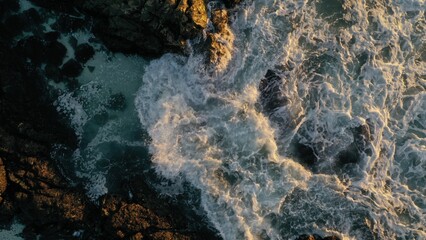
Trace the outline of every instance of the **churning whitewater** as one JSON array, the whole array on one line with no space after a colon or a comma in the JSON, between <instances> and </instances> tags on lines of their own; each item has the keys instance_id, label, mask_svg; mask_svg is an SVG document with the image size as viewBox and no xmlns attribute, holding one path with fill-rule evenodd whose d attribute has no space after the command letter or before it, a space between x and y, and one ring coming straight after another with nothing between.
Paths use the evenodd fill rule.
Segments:
<instances>
[{"instance_id":1,"label":"churning whitewater","mask_svg":"<svg viewBox=\"0 0 426 240\"><path fill-rule=\"evenodd\" d=\"M336 235L344 239L426 239L426 25L424 0L246 0L229 13L231 25L219 39L225 53L214 65L207 63L205 50L199 47L204 38L187 43L192 52L187 56L167 54L156 60L148 60L140 57L108 54L99 43L95 56L78 80L79 88L68 90L56 82L50 84L60 94L55 104L58 110L66 115L79 136L79 148L61 162L63 168L85 184L89 196L95 199L114 187L110 175L126 175L137 169L153 167L161 177L175 183L170 187L157 183L167 195L180 194L188 183L197 190L194 202L199 200L210 221L225 239L292 239L302 234ZM84 32L60 37L65 46L72 36L80 43L88 42L91 37ZM219 2L209 1L209 9L217 7ZM53 155L62 154L59 149Z\"/></svg>"},{"instance_id":2,"label":"churning whitewater","mask_svg":"<svg viewBox=\"0 0 426 240\"><path fill-rule=\"evenodd\" d=\"M151 136L150 149L156 172L171 180L184 179L200 190L202 205L210 220L225 239L291 239L303 233L334 234L346 239L426 239L426 87L425 2L421 0L370 1L308 0L247 0L231 14L233 38L231 59L222 59L227 64L218 64L215 70L205 64L205 53L195 50L189 57L169 54L150 62L146 68L135 102L141 123Z\"/></svg>"}]
</instances>

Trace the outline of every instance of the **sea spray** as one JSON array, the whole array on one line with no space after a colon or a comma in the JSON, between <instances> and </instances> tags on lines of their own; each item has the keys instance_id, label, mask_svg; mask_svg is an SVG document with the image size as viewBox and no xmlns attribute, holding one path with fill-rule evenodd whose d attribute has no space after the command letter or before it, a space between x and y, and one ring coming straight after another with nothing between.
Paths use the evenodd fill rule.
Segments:
<instances>
[{"instance_id":1,"label":"sea spray","mask_svg":"<svg viewBox=\"0 0 426 240\"><path fill-rule=\"evenodd\" d=\"M420 239L426 237L424 199L425 164L424 83L425 63L419 58L424 35L413 29L424 28L424 12L421 1L399 2L386 2L330 1L248 1L240 7L232 26L235 40L232 58L222 74L212 75L202 63L203 53L193 53L189 58L169 54L150 62L143 77L143 82L136 98L136 106L141 122L152 138L150 149L157 172L170 179L184 178L201 191L202 203L211 221L225 239L290 239L302 233L335 234L345 239ZM290 101L273 113L278 117L273 118L259 106L258 86L269 68L285 79L281 91ZM296 142L312 150L313 166L307 166L290 151ZM288 115L296 122L287 125Z\"/></svg>"}]
</instances>

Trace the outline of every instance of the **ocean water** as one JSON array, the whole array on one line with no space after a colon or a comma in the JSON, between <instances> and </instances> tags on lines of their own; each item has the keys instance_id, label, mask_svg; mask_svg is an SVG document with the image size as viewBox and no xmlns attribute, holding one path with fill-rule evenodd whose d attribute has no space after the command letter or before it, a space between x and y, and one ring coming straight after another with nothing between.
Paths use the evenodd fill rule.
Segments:
<instances>
[{"instance_id":1,"label":"ocean water","mask_svg":"<svg viewBox=\"0 0 426 240\"><path fill-rule=\"evenodd\" d=\"M59 146L52 154L60 163L64 172L71 180L84 183L88 195L94 199L119 187L114 183L117 179L152 169L169 184L153 183L161 193L172 197L185 191L187 183L198 192L197 197L208 219L224 239L292 239L301 234L335 235L345 239L426 239L426 25L424 0L285 0L248 0L230 11L230 35L222 37L227 55L215 65L206 64L206 52L197 48L200 38L188 43L192 50L188 56L166 54L156 60L110 53L100 44L94 44L97 52L94 58L87 63L82 76L72 83L50 83L58 111L66 116L79 137L78 150L68 152ZM68 58L74 57L69 42L72 36L80 43L91 42L94 36L86 32L76 32L60 37L69 50ZM209 2L210 9L218 4Z\"/></svg>"}]
</instances>

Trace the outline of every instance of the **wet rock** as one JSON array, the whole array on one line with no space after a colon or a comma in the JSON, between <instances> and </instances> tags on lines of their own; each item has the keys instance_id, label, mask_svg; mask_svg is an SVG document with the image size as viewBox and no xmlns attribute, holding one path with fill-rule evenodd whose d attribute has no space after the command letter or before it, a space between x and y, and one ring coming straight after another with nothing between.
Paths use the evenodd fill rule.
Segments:
<instances>
[{"instance_id":1,"label":"wet rock","mask_svg":"<svg viewBox=\"0 0 426 240\"><path fill-rule=\"evenodd\" d=\"M77 77L82 73L83 69L83 68L79 62L78 63L75 59L71 59L65 63L64 64L62 67L61 72L64 76L72 78L76 78Z\"/></svg>"},{"instance_id":2,"label":"wet rock","mask_svg":"<svg viewBox=\"0 0 426 240\"><path fill-rule=\"evenodd\" d=\"M292 147L292 151L297 160L304 165L309 168L312 169L314 168L314 164L318 162L318 158L316 154L314 149L310 146L297 142Z\"/></svg>"},{"instance_id":3,"label":"wet rock","mask_svg":"<svg viewBox=\"0 0 426 240\"><path fill-rule=\"evenodd\" d=\"M23 11L22 14L25 20L28 24L29 25L36 25L42 23L43 19L37 10L33 8L30 8L30 9Z\"/></svg>"},{"instance_id":4,"label":"wet rock","mask_svg":"<svg viewBox=\"0 0 426 240\"><path fill-rule=\"evenodd\" d=\"M217 9L212 11L212 22L214 27L214 31L208 34L207 42L209 47L209 63L216 67L219 71L225 69L232 57L233 46L234 40L234 36L228 24L228 13L226 9Z\"/></svg>"},{"instance_id":5,"label":"wet rock","mask_svg":"<svg viewBox=\"0 0 426 240\"><path fill-rule=\"evenodd\" d=\"M55 82L59 82L61 77L61 72L59 67L53 64L47 64L45 67L45 76L50 79L54 80Z\"/></svg>"},{"instance_id":6,"label":"wet rock","mask_svg":"<svg viewBox=\"0 0 426 240\"><path fill-rule=\"evenodd\" d=\"M288 102L287 97L282 93L281 89L284 83L282 77L278 76L276 72L272 70L268 70L266 74L264 79L262 79L259 85L260 95L260 101L263 108L266 112L270 114L278 108L285 106Z\"/></svg>"},{"instance_id":7,"label":"wet rock","mask_svg":"<svg viewBox=\"0 0 426 240\"><path fill-rule=\"evenodd\" d=\"M79 2L77 1L69 0L65 1L45 0L29 0L33 3L44 8L65 12L74 12L74 7L76 6L76 2Z\"/></svg>"},{"instance_id":8,"label":"wet rock","mask_svg":"<svg viewBox=\"0 0 426 240\"><path fill-rule=\"evenodd\" d=\"M207 25L207 14L205 4L203 0L183 1L158 1L154 0L140 1L130 1L126 2L114 0L89 0L84 2L83 9L95 17L95 32L111 50L150 55L158 55L166 51L182 51L185 47L185 40L192 38L200 34Z\"/></svg>"},{"instance_id":9,"label":"wet rock","mask_svg":"<svg viewBox=\"0 0 426 240\"><path fill-rule=\"evenodd\" d=\"M111 95L107 102L106 107L112 110L124 110L126 107L126 100L124 94L120 93L115 94Z\"/></svg>"},{"instance_id":10,"label":"wet rock","mask_svg":"<svg viewBox=\"0 0 426 240\"><path fill-rule=\"evenodd\" d=\"M49 31L51 32L44 33L43 38L48 42L54 42L58 40L60 36L60 33L56 31Z\"/></svg>"},{"instance_id":11,"label":"wet rock","mask_svg":"<svg viewBox=\"0 0 426 240\"><path fill-rule=\"evenodd\" d=\"M64 45L57 41L51 41L53 42L49 42L46 47L46 52L45 54L46 60L44 61L50 64L56 65L58 66L62 64L64 58L65 58L67 51L66 47Z\"/></svg>"},{"instance_id":12,"label":"wet rock","mask_svg":"<svg viewBox=\"0 0 426 240\"><path fill-rule=\"evenodd\" d=\"M0 2L0 14L5 12L8 11L16 12L17 11L20 9L20 4L18 0L4 0Z\"/></svg>"},{"instance_id":13,"label":"wet rock","mask_svg":"<svg viewBox=\"0 0 426 240\"><path fill-rule=\"evenodd\" d=\"M358 163L363 159L363 155L370 156L372 155L372 150L370 146L372 139L370 128L368 124L364 124L350 129L354 137L354 141L344 150L340 152L337 156L337 165L342 166L348 164L353 164Z\"/></svg>"},{"instance_id":14,"label":"wet rock","mask_svg":"<svg viewBox=\"0 0 426 240\"><path fill-rule=\"evenodd\" d=\"M17 45L18 51L31 60L34 64L38 64L42 63L45 59L45 56L46 50L44 41L40 38L35 36L31 36L26 38L19 41Z\"/></svg>"},{"instance_id":15,"label":"wet rock","mask_svg":"<svg viewBox=\"0 0 426 240\"><path fill-rule=\"evenodd\" d=\"M312 234L314 235L302 235L296 238L296 240L339 240L341 239L336 236L332 236L322 237L316 234Z\"/></svg>"},{"instance_id":16,"label":"wet rock","mask_svg":"<svg viewBox=\"0 0 426 240\"><path fill-rule=\"evenodd\" d=\"M11 223L14 217L15 213L15 207L13 203L9 200L4 198L2 202L0 202L0 225L7 225Z\"/></svg>"},{"instance_id":17,"label":"wet rock","mask_svg":"<svg viewBox=\"0 0 426 240\"><path fill-rule=\"evenodd\" d=\"M5 167L4 167L2 159L0 157L0 205L3 201L3 194L6 190L7 185L6 172Z\"/></svg>"},{"instance_id":18,"label":"wet rock","mask_svg":"<svg viewBox=\"0 0 426 240\"><path fill-rule=\"evenodd\" d=\"M75 32L79 30L81 30L85 27L87 22L84 18L78 17L73 16L65 14L61 14L55 23L51 26L52 28L53 29L62 33L68 33Z\"/></svg>"},{"instance_id":19,"label":"wet rock","mask_svg":"<svg viewBox=\"0 0 426 240\"><path fill-rule=\"evenodd\" d=\"M15 198L18 203L20 209L27 213L24 217L26 221L38 226L40 226L51 223L65 222L72 222L77 223L84 220L88 205L83 201L86 201L85 196L82 192L75 191L70 191L66 184L59 176L55 169L47 162L37 158L29 157L22 157L24 158L14 159L16 165L11 169L10 182L14 189Z\"/></svg>"},{"instance_id":20,"label":"wet rock","mask_svg":"<svg viewBox=\"0 0 426 240\"><path fill-rule=\"evenodd\" d=\"M27 23L26 23L24 18L20 15L16 14L8 17L5 21L5 32L11 37L13 37L21 33L24 29Z\"/></svg>"},{"instance_id":21,"label":"wet rock","mask_svg":"<svg viewBox=\"0 0 426 240\"><path fill-rule=\"evenodd\" d=\"M238 4L242 2L244 0L224 0L224 2L226 6L226 7L230 8L234 7Z\"/></svg>"},{"instance_id":22,"label":"wet rock","mask_svg":"<svg viewBox=\"0 0 426 240\"><path fill-rule=\"evenodd\" d=\"M83 64L84 64L90 59L94 56L95 52L93 47L89 44L88 43L84 43L77 46L75 52L75 59Z\"/></svg>"}]
</instances>

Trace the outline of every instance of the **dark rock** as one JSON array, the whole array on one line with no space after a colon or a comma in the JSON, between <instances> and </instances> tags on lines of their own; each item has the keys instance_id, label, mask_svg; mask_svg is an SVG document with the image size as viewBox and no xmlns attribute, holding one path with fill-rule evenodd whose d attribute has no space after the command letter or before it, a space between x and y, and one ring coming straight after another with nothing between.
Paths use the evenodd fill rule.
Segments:
<instances>
[{"instance_id":1,"label":"dark rock","mask_svg":"<svg viewBox=\"0 0 426 240\"><path fill-rule=\"evenodd\" d=\"M86 43L85 43L77 46L75 52L75 59L83 64L84 64L90 59L94 56L95 52L92 46Z\"/></svg>"},{"instance_id":2,"label":"dark rock","mask_svg":"<svg viewBox=\"0 0 426 240\"><path fill-rule=\"evenodd\" d=\"M302 235L297 238L295 239L298 240L318 240L314 237L316 236L310 235Z\"/></svg>"},{"instance_id":3,"label":"dark rock","mask_svg":"<svg viewBox=\"0 0 426 240\"><path fill-rule=\"evenodd\" d=\"M42 63L45 59L45 55L46 51L45 42L40 38L35 36L31 36L26 38L19 41L17 45L18 51L22 53L25 57L29 58L34 64L38 64Z\"/></svg>"},{"instance_id":4,"label":"dark rock","mask_svg":"<svg viewBox=\"0 0 426 240\"><path fill-rule=\"evenodd\" d=\"M50 0L31 0L31 2L35 3L35 4L44 8L64 12L71 13L75 12L74 9L75 6L77 1L71 0L60 1Z\"/></svg>"},{"instance_id":5,"label":"dark rock","mask_svg":"<svg viewBox=\"0 0 426 240\"><path fill-rule=\"evenodd\" d=\"M24 11L23 10L22 14L26 22L30 25L36 25L42 23L43 19L36 9L32 8L29 9Z\"/></svg>"},{"instance_id":6,"label":"dark rock","mask_svg":"<svg viewBox=\"0 0 426 240\"><path fill-rule=\"evenodd\" d=\"M359 163L362 159L363 154L370 156L372 155L372 151L369 145L371 144L372 138L369 125L368 124L364 124L350 129L353 135L354 140L348 147L348 148L340 152L337 156L337 165L342 166L348 164L352 164Z\"/></svg>"},{"instance_id":7,"label":"dark rock","mask_svg":"<svg viewBox=\"0 0 426 240\"><path fill-rule=\"evenodd\" d=\"M288 102L287 97L282 93L281 89L284 83L282 78L275 72L269 69L266 74L264 79L262 79L259 85L260 95L260 101L263 108L267 113L271 113L278 108L285 106Z\"/></svg>"},{"instance_id":8,"label":"dark rock","mask_svg":"<svg viewBox=\"0 0 426 240\"><path fill-rule=\"evenodd\" d=\"M48 42L54 42L58 40L60 36L60 33L56 31L51 31L46 33L45 33L43 37L44 37L44 39Z\"/></svg>"},{"instance_id":9,"label":"dark rock","mask_svg":"<svg viewBox=\"0 0 426 240\"><path fill-rule=\"evenodd\" d=\"M295 240L339 240L341 239L336 236L330 236L324 237L324 238L316 234L310 235L305 235L307 234L303 235L302 235L296 238Z\"/></svg>"},{"instance_id":10,"label":"dark rock","mask_svg":"<svg viewBox=\"0 0 426 240\"><path fill-rule=\"evenodd\" d=\"M4 12L6 10L15 12L19 10L20 8L20 4L18 0L4 0L0 2L0 8L2 8Z\"/></svg>"},{"instance_id":11,"label":"dark rock","mask_svg":"<svg viewBox=\"0 0 426 240\"><path fill-rule=\"evenodd\" d=\"M67 87L69 91L73 91L79 88L80 86L80 85L77 79L75 78L68 78L64 79L66 83L66 87Z\"/></svg>"},{"instance_id":12,"label":"dark rock","mask_svg":"<svg viewBox=\"0 0 426 240\"><path fill-rule=\"evenodd\" d=\"M95 32L111 50L129 53L137 53L151 55L158 55L166 51L182 51L185 47L185 40L192 38L201 33L203 29L207 27L207 14L205 4L203 0L184 1L160 1L155 0L122 2L123 1L111 0L104 1L96 0L89 0L84 2L83 7L88 13L95 17Z\"/></svg>"},{"instance_id":13,"label":"dark rock","mask_svg":"<svg viewBox=\"0 0 426 240\"><path fill-rule=\"evenodd\" d=\"M61 72L64 76L72 78L76 78L77 77L82 73L83 69L83 68L79 62L78 63L75 59L71 59L65 63L64 64L62 67Z\"/></svg>"},{"instance_id":14,"label":"dark rock","mask_svg":"<svg viewBox=\"0 0 426 240\"><path fill-rule=\"evenodd\" d=\"M66 47L62 44L60 42L54 41L49 43L48 43L46 47L46 54L45 52L46 60L44 60L48 63L59 66L60 65L62 64L64 58L65 58L67 51Z\"/></svg>"},{"instance_id":15,"label":"dark rock","mask_svg":"<svg viewBox=\"0 0 426 240\"><path fill-rule=\"evenodd\" d=\"M229 8L235 7L236 5L242 2L242 0L224 0L225 6Z\"/></svg>"},{"instance_id":16,"label":"dark rock","mask_svg":"<svg viewBox=\"0 0 426 240\"><path fill-rule=\"evenodd\" d=\"M65 14L61 14L57 20L51 27L55 30L64 33L68 33L75 32L79 30L81 30L85 27L87 22L84 18L76 17Z\"/></svg>"},{"instance_id":17,"label":"dark rock","mask_svg":"<svg viewBox=\"0 0 426 240\"><path fill-rule=\"evenodd\" d=\"M25 20L21 15L16 14L9 16L5 21L5 28L6 32L9 36L13 37L21 33L24 29L26 25L27 24Z\"/></svg>"},{"instance_id":18,"label":"dark rock","mask_svg":"<svg viewBox=\"0 0 426 240\"><path fill-rule=\"evenodd\" d=\"M297 142L292 146L295 158L301 163L306 166L310 168L311 168L315 167L313 165L318 162L318 158L316 154L315 155L315 150L310 146Z\"/></svg>"},{"instance_id":19,"label":"dark rock","mask_svg":"<svg viewBox=\"0 0 426 240\"><path fill-rule=\"evenodd\" d=\"M7 199L3 199L3 202L0 201L0 226L2 225L6 225L11 224L15 214L15 210L16 210L14 205L11 201Z\"/></svg>"},{"instance_id":20,"label":"dark rock","mask_svg":"<svg viewBox=\"0 0 426 240\"><path fill-rule=\"evenodd\" d=\"M59 82L61 77L61 72L59 67L53 64L47 64L45 67L45 76L50 79L54 80L55 82Z\"/></svg>"},{"instance_id":21,"label":"dark rock","mask_svg":"<svg viewBox=\"0 0 426 240\"><path fill-rule=\"evenodd\" d=\"M107 102L106 107L112 110L124 110L126 107L126 100L124 94L120 93L115 94L111 95Z\"/></svg>"},{"instance_id":22,"label":"dark rock","mask_svg":"<svg viewBox=\"0 0 426 240\"><path fill-rule=\"evenodd\" d=\"M324 237L323 240L340 240L340 238L336 236L326 236L328 237Z\"/></svg>"}]
</instances>

